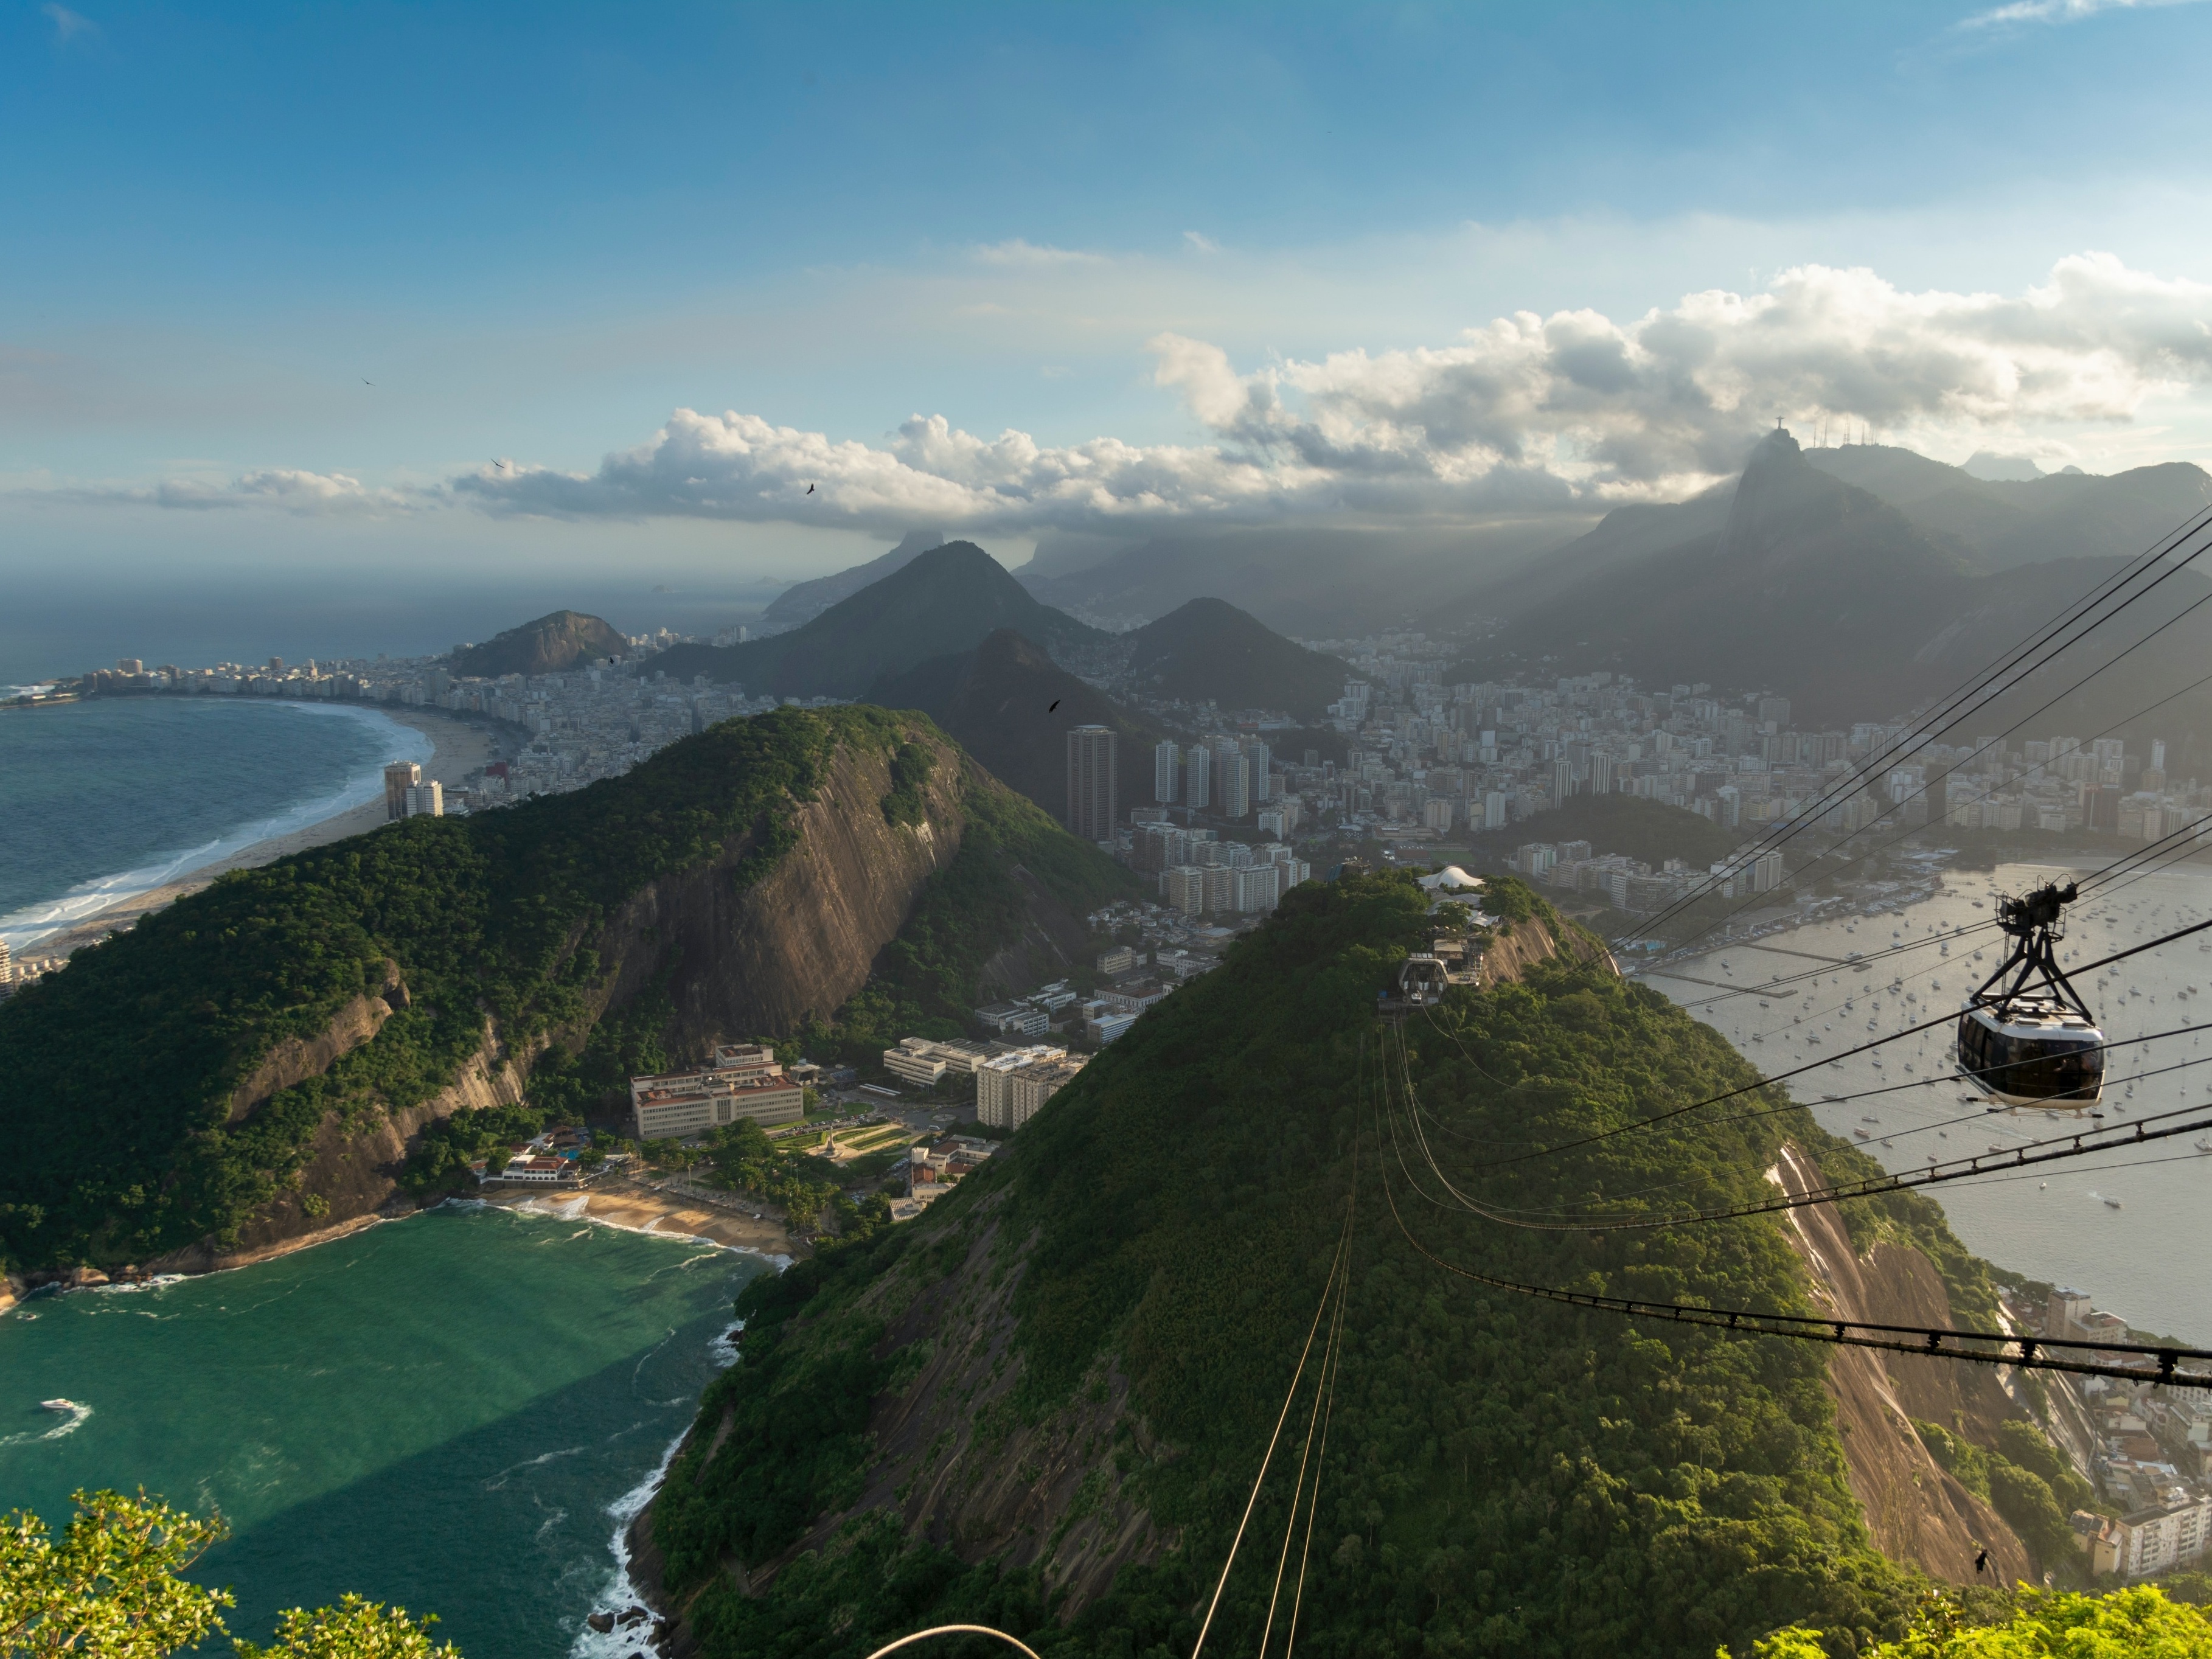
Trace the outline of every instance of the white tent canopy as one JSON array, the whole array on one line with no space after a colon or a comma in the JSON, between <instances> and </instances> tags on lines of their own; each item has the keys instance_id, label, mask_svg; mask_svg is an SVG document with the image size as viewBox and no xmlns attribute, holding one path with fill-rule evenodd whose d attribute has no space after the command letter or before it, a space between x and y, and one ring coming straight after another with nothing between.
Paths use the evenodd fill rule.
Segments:
<instances>
[{"instance_id":1,"label":"white tent canopy","mask_svg":"<svg viewBox=\"0 0 2212 1659\"><path fill-rule=\"evenodd\" d=\"M1469 874L1458 866L1451 865L1440 871L1419 878L1419 884L1424 889L1434 891L1441 889L1455 890L1459 889L1479 890L1484 885L1482 880Z\"/></svg>"}]
</instances>

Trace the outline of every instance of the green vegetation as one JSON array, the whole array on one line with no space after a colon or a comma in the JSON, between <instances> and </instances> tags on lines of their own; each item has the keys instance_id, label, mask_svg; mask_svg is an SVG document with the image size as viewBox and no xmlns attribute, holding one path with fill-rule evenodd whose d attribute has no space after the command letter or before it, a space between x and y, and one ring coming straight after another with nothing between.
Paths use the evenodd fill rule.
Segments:
<instances>
[{"instance_id":1,"label":"green vegetation","mask_svg":"<svg viewBox=\"0 0 2212 1659\"><path fill-rule=\"evenodd\" d=\"M94 1655L104 1659L158 1659L227 1633L220 1614L234 1602L228 1590L209 1590L178 1577L228 1531L220 1518L198 1518L158 1500L104 1491L73 1494L76 1510L57 1543L39 1516L20 1510L0 1518L0 1659L58 1659L64 1655ZM459 1659L452 1644L434 1647L428 1632L436 1619L410 1620L404 1608L383 1607L348 1593L338 1607L283 1613L273 1644L233 1643L242 1659Z\"/></svg>"},{"instance_id":2,"label":"green vegetation","mask_svg":"<svg viewBox=\"0 0 2212 1659\"><path fill-rule=\"evenodd\" d=\"M1954 1599L1940 1595L1929 1597L1902 1640L1882 1643L1868 1652L1867 1659L2212 1659L2212 1622L2194 1607L2168 1600L2156 1587L2142 1586L2098 1595L2045 1593L2025 1587L1999 1619L1978 1622ZM1835 1649L1820 1630L1794 1626L1758 1641L1751 1649L1755 1659L1830 1659Z\"/></svg>"},{"instance_id":3,"label":"green vegetation","mask_svg":"<svg viewBox=\"0 0 2212 1659\"><path fill-rule=\"evenodd\" d=\"M2002 1429L2017 1431L2016 1449L2036 1467L2024 1467L2000 1451L1979 1447L1939 1425L1916 1420L1913 1425L1938 1462L1970 1490L1990 1504L2046 1569L2079 1577L2078 1553L2068 1517L2071 1505L2062 1505L2050 1477L2065 1467L2052 1449L2024 1423L2008 1422ZM2087 1486L2070 1468L2063 1468L2067 1491Z\"/></svg>"},{"instance_id":4,"label":"green vegetation","mask_svg":"<svg viewBox=\"0 0 2212 1659\"><path fill-rule=\"evenodd\" d=\"M1357 1201L1347 1334L1297 1646L1321 1653L1680 1655L1752 1640L1795 1620L1820 1624L1837 1654L1902 1636L1923 1582L1875 1551L1847 1486L1819 1347L1629 1322L1518 1297L1440 1273L1413 1250L1387 1207L1371 1007L1403 951L1426 936L1425 898L1403 876L1377 873L1300 889L1216 970L1147 1014L981 1170L912 1225L827 1252L744 1292L744 1362L715 1382L655 1510L654 1532L710 1656L764 1651L840 1659L926 1621L994 1618L1047 1655L1187 1653L1316 1305L1346 1200ZM1487 1167L1499 1151L1572 1139L1752 1079L1733 1050L1655 992L1564 960L1485 994L1454 991L1434 1020L1408 1024L1409 1068L1452 1178L1488 1200L1542 1211L1601 1199L1622 1212L1753 1198L1785 1133L1830 1159L1851 1156L1800 1114L1669 1126L1511 1169ZM1006 1434L1127 1385L1127 1412L1109 1435L1066 1451L1108 1472L1178 1547L1120 1570L1110 1591L1062 1624L1044 1571L957 1559L886 1510L855 1515L748 1598L718 1563L777 1561L821 1518L856 1504L872 1462L871 1404L901 1391L930 1352L931 1310L1011 1281L1019 1372L1009 1401L986 1412L965 1459L987 1464ZM1670 1299L1808 1310L1802 1268L1772 1218L1604 1236L1507 1230L1418 1200L1393 1161L1387 1189L1427 1250L1507 1279ZM1272 1576L1247 1546L1210 1638L1230 1652L1255 1646ZM1253 1520L1254 1536L1281 1538L1288 1498L1272 1480ZM987 1224L999 1244L978 1266L969 1258ZM1565 926L1525 889L1526 913Z\"/></svg>"},{"instance_id":5,"label":"green vegetation","mask_svg":"<svg viewBox=\"0 0 2212 1659\"><path fill-rule=\"evenodd\" d=\"M0 1005L0 1121L15 1151L0 1170L0 1257L24 1267L142 1261L208 1237L226 1243L259 1207L291 1188L326 1120L356 1127L424 1101L447 1085L492 1033L511 1050L551 1037L530 1082L538 1115L571 1118L615 1100L628 1073L665 1067L670 964L648 985L595 1020L611 973L589 943L617 908L651 881L744 849L726 878L741 890L764 877L797 842L793 818L842 744L884 754L894 763L887 817L921 786L927 726L917 717L855 706L777 713L725 723L658 753L624 777L489 815L416 819L222 878ZM1015 859L1066 902L1121 890L1128 878L1017 797L969 772L962 790L981 830L925 893L915 921L856 1005L882 1016L952 1017L988 957L1019 933L1023 889L1006 863ZM394 968L405 990L376 1038L231 1124L231 1096L279 1042L316 1036L349 1001L382 995ZM520 1121L473 1115L428 1139L409 1177L418 1191L434 1191Z\"/></svg>"},{"instance_id":6,"label":"green vegetation","mask_svg":"<svg viewBox=\"0 0 2212 1659\"><path fill-rule=\"evenodd\" d=\"M794 1230L810 1229L836 1195L836 1181L819 1179L806 1166L834 1171L834 1167L797 1156L804 1151L795 1141L788 1149L769 1138L757 1122L742 1121L714 1131L707 1142L706 1159L723 1184L783 1207Z\"/></svg>"},{"instance_id":7,"label":"green vegetation","mask_svg":"<svg viewBox=\"0 0 2212 1659\"><path fill-rule=\"evenodd\" d=\"M1351 670L1341 659L1308 649L1270 629L1248 613L1218 598L1195 599L1127 635L1128 674L1156 696L1195 702L1212 701L1226 709L1263 708L1286 710L1305 720L1318 720L1330 702L1340 697Z\"/></svg>"},{"instance_id":8,"label":"green vegetation","mask_svg":"<svg viewBox=\"0 0 2212 1659\"><path fill-rule=\"evenodd\" d=\"M493 678L511 674L538 675L564 672L589 659L627 654L631 650L627 638L602 618L564 609L504 631L489 641L458 650L450 660L454 675Z\"/></svg>"}]
</instances>

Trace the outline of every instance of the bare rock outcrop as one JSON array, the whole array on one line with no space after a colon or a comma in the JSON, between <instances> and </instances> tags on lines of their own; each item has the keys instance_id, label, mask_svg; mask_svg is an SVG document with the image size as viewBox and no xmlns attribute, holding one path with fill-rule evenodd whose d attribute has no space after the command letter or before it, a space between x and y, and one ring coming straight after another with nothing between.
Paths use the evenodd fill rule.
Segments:
<instances>
[{"instance_id":1,"label":"bare rock outcrop","mask_svg":"<svg viewBox=\"0 0 2212 1659\"><path fill-rule=\"evenodd\" d=\"M1971 1416L2008 1411L1993 1371L1987 1368L1864 1348L1840 1347L1827 1370L1851 1490L1863 1508L1873 1540L1884 1553L1954 1583L1977 1583L1976 1553L1986 1547L2001 1583L2016 1583L2030 1572L2029 1553L2004 1520L1937 1463L1913 1426L1913 1419L1956 1426ZM1920 1327L1948 1326L1953 1322L1948 1297L1937 1271L1917 1249L1886 1242L1862 1258L1832 1206L1815 1205L1787 1212L1790 1241L1809 1271L1818 1299L1838 1316L1853 1320ZM1817 1167L1805 1152L1790 1146L1769 1176L1787 1191L1802 1192L1824 1184Z\"/></svg>"},{"instance_id":2,"label":"bare rock outcrop","mask_svg":"<svg viewBox=\"0 0 2212 1659\"><path fill-rule=\"evenodd\" d=\"M1485 945L1479 981L1481 989L1489 989L1501 983L1518 981L1530 966L1564 954L1581 962L1601 962L1617 975L1619 969L1608 951L1582 930L1568 927L1562 936L1555 933L1540 916L1516 920L1492 934Z\"/></svg>"}]
</instances>

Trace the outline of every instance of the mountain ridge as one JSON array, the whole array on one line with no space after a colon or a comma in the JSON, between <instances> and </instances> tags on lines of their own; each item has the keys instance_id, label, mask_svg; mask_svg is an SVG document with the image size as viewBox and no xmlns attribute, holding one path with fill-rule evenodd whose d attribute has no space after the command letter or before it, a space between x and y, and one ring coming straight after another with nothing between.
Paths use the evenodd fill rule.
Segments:
<instances>
[{"instance_id":1,"label":"mountain ridge","mask_svg":"<svg viewBox=\"0 0 2212 1659\"><path fill-rule=\"evenodd\" d=\"M631 648L626 637L599 617L563 609L506 630L489 641L457 649L449 659L449 672L459 676L494 678L510 674L540 675L563 672L588 659L626 654Z\"/></svg>"},{"instance_id":2,"label":"mountain ridge","mask_svg":"<svg viewBox=\"0 0 2212 1659\"><path fill-rule=\"evenodd\" d=\"M985 550L972 542L954 541L924 552L829 607L792 631L728 647L679 645L653 659L653 666L678 680L703 674L714 682L742 684L750 696L861 697L879 678L907 672L932 659L971 650L996 629L1012 628L1048 649L1097 644L1107 635L1040 603Z\"/></svg>"}]
</instances>

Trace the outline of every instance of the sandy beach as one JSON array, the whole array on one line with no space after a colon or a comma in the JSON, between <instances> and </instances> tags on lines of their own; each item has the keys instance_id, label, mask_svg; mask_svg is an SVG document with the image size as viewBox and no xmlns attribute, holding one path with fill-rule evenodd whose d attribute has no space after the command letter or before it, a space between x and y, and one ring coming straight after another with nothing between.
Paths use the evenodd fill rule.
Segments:
<instances>
[{"instance_id":1,"label":"sandy beach","mask_svg":"<svg viewBox=\"0 0 2212 1659\"><path fill-rule=\"evenodd\" d=\"M228 857L191 872L183 879L136 895L40 940L23 951L26 956L64 957L82 946L123 930L232 870L254 867L306 849L373 830L387 821L380 799L284 836L254 843ZM491 760L501 739L492 729L435 711L379 705L377 712L422 732L434 744L434 755L424 765L424 777L456 790Z\"/></svg>"},{"instance_id":2,"label":"sandy beach","mask_svg":"<svg viewBox=\"0 0 2212 1659\"><path fill-rule=\"evenodd\" d=\"M640 1231L697 1238L769 1257L799 1258L810 1254L807 1245L793 1238L781 1224L659 1189L639 1181L618 1179L580 1192L532 1191L520 1188L500 1188L484 1194L486 1201L501 1206L591 1220Z\"/></svg>"}]
</instances>

